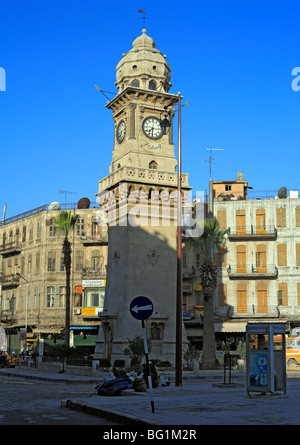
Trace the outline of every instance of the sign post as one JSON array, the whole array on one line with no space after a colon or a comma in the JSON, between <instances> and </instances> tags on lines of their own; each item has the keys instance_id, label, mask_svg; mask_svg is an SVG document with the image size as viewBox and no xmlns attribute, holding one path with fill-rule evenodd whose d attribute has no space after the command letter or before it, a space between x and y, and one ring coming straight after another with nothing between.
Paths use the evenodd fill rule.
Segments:
<instances>
[{"instance_id":1,"label":"sign post","mask_svg":"<svg viewBox=\"0 0 300 445\"><path fill-rule=\"evenodd\" d=\"M150 401L153 414L155 411L153 396L152 382L151 373L148 350L147 339L146 333L145 324L144 320L149 318L153 312L153 305L150 299L146 297L142 296L138 296L131 301L130 308L130 312L133 317L138 320L142 320L142 330L144 343L144 347L146 360L146 364L148 371L148 385L149 389Z\"/></svg>"}]
</instances>

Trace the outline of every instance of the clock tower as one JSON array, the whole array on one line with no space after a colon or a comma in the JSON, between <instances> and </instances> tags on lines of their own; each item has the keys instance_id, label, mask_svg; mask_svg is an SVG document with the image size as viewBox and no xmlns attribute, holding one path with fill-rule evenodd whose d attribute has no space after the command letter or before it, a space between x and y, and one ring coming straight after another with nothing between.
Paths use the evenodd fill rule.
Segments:
<instances>
[{"instance_id":1,"label":"clock tower","mask_svg":"<svg viewBox=\"0 0 300 445\"><path fill-rule=\"evenodd\" d=\"M176 235L177 231L176 198L174 194L177 190L177 162L174 151L172 119L175 113L174 108L179 96L170 93L171 70L165 56L157 49L153 40L143 28L142 35L133 40L133 48L123 55L116 68L116 86L119 92L105 107L111 110L115 125L112 158L108 176L99 181L98 193L100 208L105 208L107 212L114 208L108 217L108 256L106 292L103 311L99 315L101 322L95 350L94 359L110 358L112 365L115 359L128 359L124 352L128 344L128 339L142 334L140 323L131 316L129 309L131 301L138 296L146 296L152 301L154 309L152 316L146 322L147 337L151 339L151 358L175 362L176 316L176 276L177 258ZM160 124L167 110L171 121L170 131L165 135ZM190 189L187 174L182 174L182 191ZM135 218L128 218L134 214Z\"/></svg>"}]
</instances>

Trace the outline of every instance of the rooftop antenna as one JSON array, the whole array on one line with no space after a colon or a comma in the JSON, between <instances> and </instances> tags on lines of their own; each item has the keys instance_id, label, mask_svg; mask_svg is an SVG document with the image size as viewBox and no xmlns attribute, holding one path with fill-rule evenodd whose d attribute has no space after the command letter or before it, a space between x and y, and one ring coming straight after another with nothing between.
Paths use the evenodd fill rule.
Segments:
<instances>
[{"instance_id":1,"label":"rooftop antenna","mask_svg":"<svg viewBox=\"0 0 300 445\"><path fill-rule=\"evenodd\" d=\"M210 156L208 161L210 165L209 166L209 173L210 177L209 182L209 218L213 218L213 185L211 177L211 165L213 160L215 160L216 159L212 158L212 151L223 151L223 149L211 148L207 148L205 149L210 151Z\"/></svg>"},{"instance_id":2,"label":"rooftop antenna","mask_svg":"<svg viewBox=\"0 0 300 445\"><path fill-rule=\"evenodd\" d=\"M215 162L211 162L215 160L215 158L212 158L212 153L213 149L215 151L223 151L223 149L213 148L206 148L206 150L210 150L210 156L208 161L205 162L209 162L210 166L209 164L209 171L210 181L211 179L211 164Z\"/></svg>"},{"instance_id":3,"label":"rooftop antenna","mask_svg":"<svg viewBox=\"0 0 300 445\"><path fill-rule=\"evenodd\" d=\"M64 193L65 195L65 207L66 205L66 194L77 194L77 192L66 191L60 190L59 189L59 193Z\"/></svg>"},{"instance_id":4,"label":"rooftop antenna","mask_svg":"<svg viewBox=\"0 0 300 445\"><path fill-rule=\"evenodd\" d=\"M145 8L141 9L139 9L138 12L144 15L143 16L144 17L137 17L137 19L143 19L143 28L145 28L145 20L150 18L148 17L146 17L145 14L147 14L147 11L146 13Z\"/></svg>"}]
</instances>

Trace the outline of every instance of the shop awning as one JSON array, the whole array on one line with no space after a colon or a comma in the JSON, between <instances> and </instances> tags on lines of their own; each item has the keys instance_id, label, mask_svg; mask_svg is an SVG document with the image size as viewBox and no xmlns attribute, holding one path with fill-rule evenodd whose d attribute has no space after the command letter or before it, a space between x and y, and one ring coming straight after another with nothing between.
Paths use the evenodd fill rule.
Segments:
<instances>
[{"instance_id":1,"label":"shop awning","mask_svg":"<svg viewBox=\"0 0 300 445\"><path fill-rule=\"evenodd\" d=\"M64 328L63 326L61 327L50 327L44 326L46 327L38 327L34 329L33 328L33 333L36 334L61 334L61 333Z\"/></svg>"},{"instance_id":2,"label":"shop awning","mask_svg":"<svg viewBox=\"0 0 300 445\"><path fill-rule=\"evenodd\" d=\"M215 332L226 333L244 333L246 332L246 328L247 322L245 321L241 322L241 321L236 322L235 321L231 322L225 322L215 323L214 326Z\"/></svg>"}]
</instances>

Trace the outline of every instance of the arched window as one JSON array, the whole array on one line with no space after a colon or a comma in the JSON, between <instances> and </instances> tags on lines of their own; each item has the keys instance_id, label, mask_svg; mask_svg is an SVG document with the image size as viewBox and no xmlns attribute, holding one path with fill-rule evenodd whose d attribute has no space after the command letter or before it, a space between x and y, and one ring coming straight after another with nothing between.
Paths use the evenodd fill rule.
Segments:
<instances>
[{"instance_id":1,"label":"arched window","mask_svg":"<svg viewBox=\"0 0 300 445\"><path fill-rule=\"evenodd\" d=\"M131 82L131 85L135 87L139 87L140 85L138 80L135 80Z\"/></svg>"},{"instance_id":2,"label":"arched window","mask_svg":"<svg viewBox=\"0 0 300 445\"><path fill-rule=\"evenodd\" d=\"M156 161L151 161L149 164L149 169L157 169L158 166Z\"/></svg>"},{"instance_id":3,"label":"arched window","mask_svg":"<svg viewBox=\"0 0 300 445\"><path fill-rule=\"evenodd\" d=\"M150 82L149 80L149 89L154 90L156 90L156 81L155 83L152 79Z\"/></svg>"}]
</instances>

